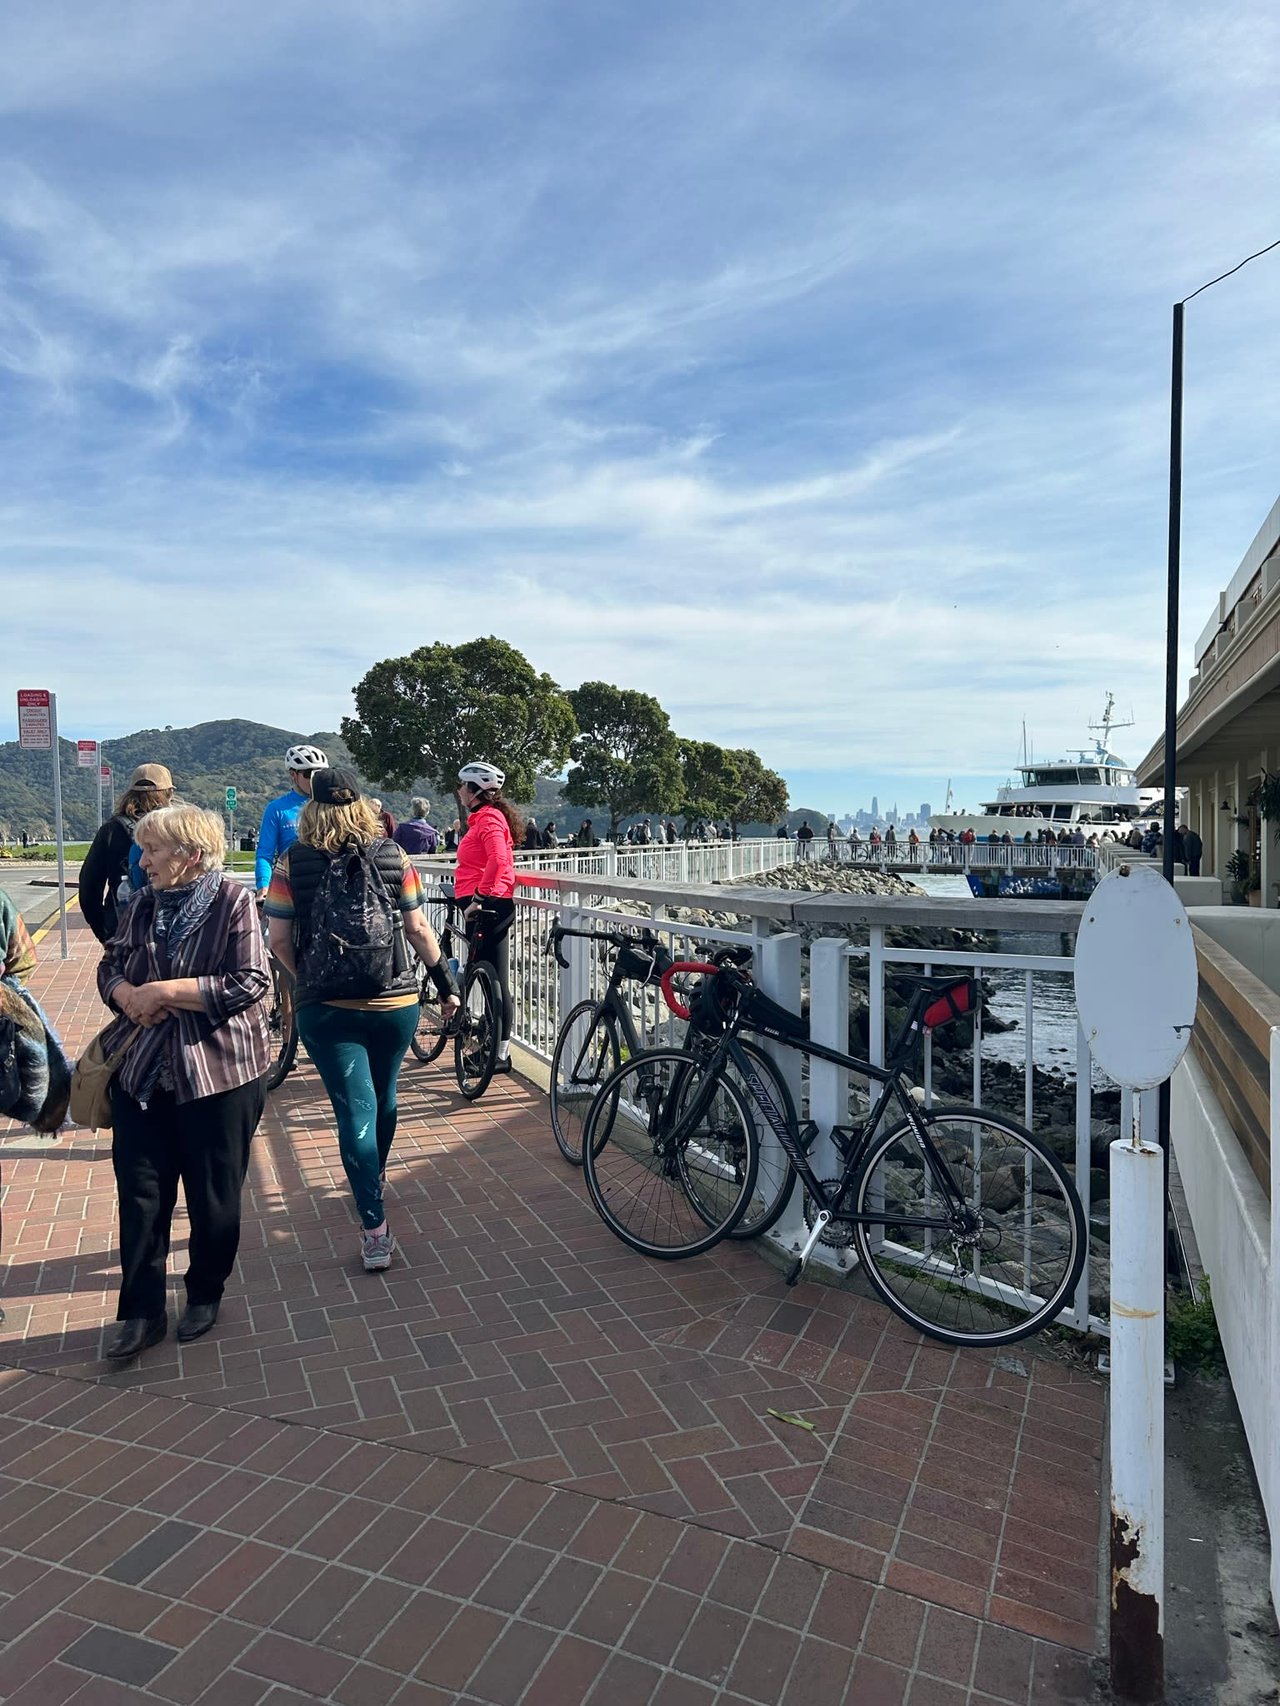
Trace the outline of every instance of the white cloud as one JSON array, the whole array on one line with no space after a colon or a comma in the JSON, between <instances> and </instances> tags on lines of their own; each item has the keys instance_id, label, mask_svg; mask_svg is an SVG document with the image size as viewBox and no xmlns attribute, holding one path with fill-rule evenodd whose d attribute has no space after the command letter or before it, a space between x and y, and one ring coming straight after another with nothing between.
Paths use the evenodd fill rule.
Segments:
<instances>
[{"instance_id":1,"label":"white cloud","mask_svg":"<svg viewBox=\"0 0 1280 1706\"><path fill-rule=\"evenodd\" d=\"M1261 242L1280 149L1269 97L1280 55L1270 10L1079 1L1058 15L999 0L964 9L920 2L888 24L857 7L744 5L729 18L673 5L598 16L571 6L352 4L205 7L171 3L81 7L72 32L47 7L16 5L0 21L0 494L7 617L78 718L123 727L234 713L302 726L334 725L369 662L428 640L499 631L567 684L600 673L657 691L683 731L756 746L775 764L836 775L980 773L1007 761L1024 714L1046 746L1078 738L1108 687L1133 700L1144 747L1160 717L1168 303ZM1192 636L1275 495L1280 401L1256 380L1280 355L1274 279L1261 264L1195 304L1188 351L1185 631ZM173 647L133 667L139 616L159 610Z\"/></svg>"}]
</instances>

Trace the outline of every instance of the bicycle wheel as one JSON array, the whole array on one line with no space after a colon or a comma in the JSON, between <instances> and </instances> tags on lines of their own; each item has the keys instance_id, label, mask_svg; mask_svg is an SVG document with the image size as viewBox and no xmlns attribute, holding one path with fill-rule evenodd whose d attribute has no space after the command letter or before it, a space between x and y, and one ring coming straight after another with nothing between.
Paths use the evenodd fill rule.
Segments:
<instances>
[{"instance_id":1,"label":"bicycle wheel","mask_svg":"<svg viewBox=\"0 0 1280 1706\"><path fill-rule=\"evenodd\" d=\"M273 980L273 994L268 1016L268 1025L273 1053L272 1061L265 1076L265 1089L269 1093L279 1086L295 1064L298 1042L293 982L278 961L272 957L270 963Z\"/></svg>"},{"instance_id":2,"label":"bicycle wheel","mask_svg":"<svg viewBox=\"0 0 1280 1706\"><path fill-rule=\"evenodd\" d=\"M738 1090L749 1114L758 1160L756 1183L743 1214L728 1236L742 1240L759 1236L774 1226L784 1211L797 1175L748 1083L742 1078L736 1062L728 1056L723 1069ZM793 1100L771 1059L757 1045L738 1039L763 1089L794 1133L796 1126ZM684 1104L691 1107L704 1084L708 1057L696 1046L691 1050L698 1058L697 1070L687 1073L683 1090ZM686 1182L692 1204L708 1225L715 1225L720 1217L717 1199L704 1204L699 1195L699 1177L693 1176ZM746 1165L746 1147L733 1148L731 1131L724 1131L725 1158L741 1173Z\"/></svg>"},{"instance_id":3,"label":"bicycle wheel","mask_svg":"<svg viewBox=\"0 0 1280 1706\"><path fill-rule=\"evenodd\" d=\"M606 1007L587 999L572 1009L561 1026L552 1057L550 1092L550 1111L553 1133L561 1153L572 1165L581 1166L583 1129L592 1104L603 1083L621 1062L621 1047L616 1026ZM608 1138L608 1125L601 1125L597 1142Z\"/></svg>"},{"instance_id":4,"label":"bicycle wheel","mask_svg":"<svg viewBox=\"0 0 1280 1706\"><path fill-rule=\"evenodd\" d=\"M758 1157L752 1121L738 1088L725 1077L709 1083L694 1056L678 1050L651 1050L635 1056L608 1077L592 1105L583 1134L583 1173L595 1207L611 1230L636 1252L662 1259L675 1259L706 1252L735 1226L752 1198ZM696 1074L705 1095L690 1095L690 1074ZM608 1139L600 1139L599 1124L609 1121Z\"/></svg>"},{"instance_id":5,"label":"bicycle wheel","mask_svg":"<svg viewBox=\"0 0 1280 1706\"><path fill-rule=\"evenodd\" d=\"M935 1169L912 1125L905 1121L876 1141L854 1186L854 1211L878 1217L879 1225L854 1227L857 1248L869 1280L890 1308L923 1333L954 1346L1004 1345L1029 1336L1049 1323L1071 1301L1087 1254L1087 1231L1079 1197L1061 1164L1031 1132L1005 1117L972 1107L925 1114L928 1133L940 1164L946 1167L960 1207L947 1202ZM909 1225L910 1220L932 1220L933 1226Z\"/></svg>"},{"instance_id":6,"label":"bicycle wheel","mask_svg":"<svg viewBox=\"0 0 1280 1706\"><path fill-rule=\"evenodd\" d=\"M443 1051L450 1036L450 1022L443 1013L440 997L424 966L419 966L419 1004L417 1025L410 1046L416 1058L425 1063L432 1063Z\"/></svg>"},{"instance_id":7,"label":"bicycle wheel","mask_svg":"<svg viewBox=\"0 0 1280 1706\"><path fill-rule=\"evenodd\" d=\"M455 1035L455 1071L461 1093L466 1100L477 1100L488 1087L495 1069L500 1036L501 994L496 974L488 963L473 960L467 966L462 985L462 1006Z\"/></svg>"}]
</instances>

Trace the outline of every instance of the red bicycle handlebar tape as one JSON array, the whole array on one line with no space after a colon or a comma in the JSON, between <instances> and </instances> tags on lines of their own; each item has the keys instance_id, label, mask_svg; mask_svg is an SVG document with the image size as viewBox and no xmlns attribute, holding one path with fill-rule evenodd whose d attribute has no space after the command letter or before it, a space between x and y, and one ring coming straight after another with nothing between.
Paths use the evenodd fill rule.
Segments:
<instances>
[{"instance_id":1,"label":"red bicycle handlebar tape","mask_svg":"<svg viewBox=\"0 0 1280 1706\"><path fill-rule=\"evenodd\" d=\"M663 997L668 1007L677 1017L687 1020L691 1015L691 1009L677 998L671 986L671 980L678 974L694 973L715 976L719 968L713 964L704 962L676 962L663 973L660 981Z\"/></svg>"}]
</instances>

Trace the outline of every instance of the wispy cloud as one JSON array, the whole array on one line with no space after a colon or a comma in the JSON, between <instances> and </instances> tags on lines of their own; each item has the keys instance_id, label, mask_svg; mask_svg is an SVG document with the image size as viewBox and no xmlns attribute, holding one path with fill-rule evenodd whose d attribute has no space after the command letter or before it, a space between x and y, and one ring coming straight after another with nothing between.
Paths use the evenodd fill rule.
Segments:
<instances>
[{"instance_id":1,"label":"wispy cloud","mask_svg":"<svg viewBox=\"0 0 1280 1706\"><path fill-rule=\"evenodd\" d=\"M755 746L779 767L828 782L832 805L893 777L1002 776L1025 714L1041 747L1078 740L1108 687L1133 700L1143 747L1159 720L1169 303L1275 232L1259 227L1280 166L1273 102L1280 34L1269 7L1081 0L1058 10L921 0L894 14L825 0L734 8L410 5L394 0L206 8L182 0L78 7L76 27L32 0L0 19L0 561L25 676L60 688L64 720L88 732L236 713L299 726L334 725L371 661L425 641L499 631L567 684L598 673L656 690L684 732ZM1280 401L1258 379L1280 355L1275 279L1261 265L1195 305L1188 368L1186 629L1193 634L1275 495Z\"/></svg>"}]
</instances>

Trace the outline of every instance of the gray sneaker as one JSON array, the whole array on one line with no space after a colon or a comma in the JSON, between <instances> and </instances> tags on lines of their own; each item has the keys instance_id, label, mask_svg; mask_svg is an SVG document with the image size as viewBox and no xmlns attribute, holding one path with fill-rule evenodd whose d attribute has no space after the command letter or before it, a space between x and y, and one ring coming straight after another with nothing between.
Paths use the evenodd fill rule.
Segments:
<instances>
[{"instance_id":1,"label":"gray sneaker","mask_svg":"<svg viewBox=\"0 0 1280 1706\"><path fill-rule=\"evenodd\" d=\"M364 1270L368 1272L378 1272L389 1268L397 1245L389 1229L381 1233L361 1232L361 1251Z\"/></svg>"}]
</instances>

